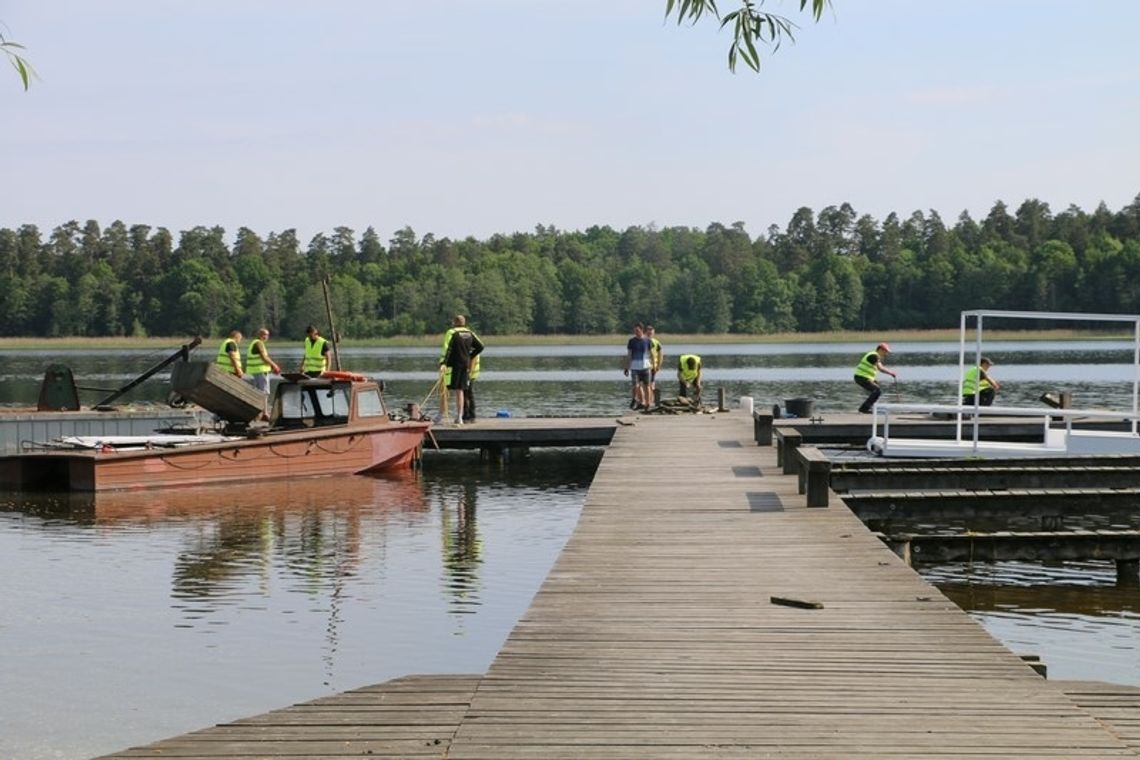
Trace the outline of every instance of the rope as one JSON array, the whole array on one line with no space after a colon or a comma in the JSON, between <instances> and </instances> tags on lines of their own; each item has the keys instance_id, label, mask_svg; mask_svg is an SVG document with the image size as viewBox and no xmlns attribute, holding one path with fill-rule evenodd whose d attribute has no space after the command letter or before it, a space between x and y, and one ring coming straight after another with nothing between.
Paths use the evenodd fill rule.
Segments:
<instances>
[{"instance_id":1,"label":"rope","mask_svg":"<svg viewBox=\"0 0 1140 760\"><path fill-rule=\"evenodd\" d=\"M441 369L440 375L429 391L420 405L421 410L426 407L427 402L440 386L443 378L443 372Z\"/></svg>"},{"instance_id":2,"label":"rope","mask_svg":"<svg viewBox=\"0 0 1140 760\"><path fill-rule=\"evenodd\" d=\"M346 453L357 447L364 438L364 436L358 436L354 435L349 438L350 445L343 449L335 450L324 447L319 441L314 441L313 445L320 450L332 454L341 454Z\"/></svg>"}]
</instances>

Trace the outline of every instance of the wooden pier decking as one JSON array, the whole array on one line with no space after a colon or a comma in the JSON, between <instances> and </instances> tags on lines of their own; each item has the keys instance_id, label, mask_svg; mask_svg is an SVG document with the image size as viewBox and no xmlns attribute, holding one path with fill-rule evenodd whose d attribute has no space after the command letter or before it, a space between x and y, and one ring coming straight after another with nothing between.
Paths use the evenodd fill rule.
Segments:
<instances>
[{"instance_id":1,"label":"wooden pier decking","mask_svg":"<svg viewBox=\"0 0 1140 760\"><path fill-rule=\"evenodd\" d=\"M835 497L828 509L806 508L795 476L783 475L771 447L755 446L751 419L735 414L637 418L635 425L618 427L591 486L576 530L535 598L483 678L437 683L442 702L426 697L385 702L381 685L120 753L108 757L294 757L403 756L381 745L386 732L412 756L499 760L515 758L949 758L1136 757L1133 724L1127 741L1093 714L1101 702L1109 713L1131 700L1126 686L1105 697L1086 691L1076 700L1038 675L896 557Z\"/></svg>"}]
</instances>

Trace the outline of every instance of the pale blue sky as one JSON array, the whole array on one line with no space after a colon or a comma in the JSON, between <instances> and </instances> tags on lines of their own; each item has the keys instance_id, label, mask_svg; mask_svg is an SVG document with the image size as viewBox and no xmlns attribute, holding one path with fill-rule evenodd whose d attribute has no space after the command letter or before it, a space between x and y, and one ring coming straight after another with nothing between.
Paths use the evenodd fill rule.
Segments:
<instances>
[{"instance_id":1,"label":"pale blue sky","mask_svg":"<svg viewBox=\"0 0 1140 760\"><path fill-rule=\"evenodd\" d=\"M876 217L933 208L951 223L963 209L982 217L997 198L1014 205L1037 196L1060 212L1072 202L1090 211L1100 200L1117 209L1140 193L1140 44L1140 2L1127 0L838 0L819 25L798 14L794 0L767 4L802 21L796 42L767 57L761 75L726 71L727 35L708 22L692 28L663 23L664 0L307 0L9 0L0 9L8 35L24 44L42 79L24 94L13 72L0 80L2 191L0 227L34 222L46 230L72 219L164 225L176 232L201 223L268 233L295 226L304 240L340 225L376 228L384 240L402 226L453 238L533 229L537 223L578 230L594 224L692 226L743 221L752 236L787 222L796 208L848 203Z\"/></svg>"}]
</instances>

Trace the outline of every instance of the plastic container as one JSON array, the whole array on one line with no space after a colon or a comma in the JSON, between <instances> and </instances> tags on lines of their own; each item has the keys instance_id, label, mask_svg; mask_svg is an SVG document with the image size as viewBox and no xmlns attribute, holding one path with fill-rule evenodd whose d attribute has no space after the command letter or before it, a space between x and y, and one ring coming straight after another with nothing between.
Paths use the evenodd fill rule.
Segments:
<instances>
[{"instance_id":1,"label":"plastic container","mask_svg":"<svg viewBox=\"0 0 1140 760\"><path fill-rule=\"evenodd\" d=\"M740 399L740 406L745 415L752 416L753 412L753 398L750 396L742 396Z\"/></svg>"},{"instance_id":2,"label":"plastic container","mask_svg":"<svg viewBox=\"0 0 1140 760\"><path fill-rule=\"evenodd\" d=\"M791 399L785 399L785 409L788 416L804 418L809 418L813 416L814 412L814 400L807 398L795 398Z\"/></svg>"}]
</instances>

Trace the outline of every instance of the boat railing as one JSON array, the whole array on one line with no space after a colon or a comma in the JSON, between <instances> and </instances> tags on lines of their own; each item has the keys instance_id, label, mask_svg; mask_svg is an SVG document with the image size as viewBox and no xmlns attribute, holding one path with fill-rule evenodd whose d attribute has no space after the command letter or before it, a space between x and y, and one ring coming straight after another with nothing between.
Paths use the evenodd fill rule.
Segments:
<instances>
[{"instance_id":1,"label":"boat railing","mask_svg":"<svg viewBox=\"0 0 1140 760\"><path fill-rule=\"evenodd\" d=\"M1072 433L1072 425L1076 421L1130 422L1131 434L1136 436L1140 413L1099 409L1065 409L1000 406L982 406L951 404L935 404L884 402L874 405L872 424L872 439L881 437L889 441L891 416L905 413L914 414L926 414L956 419L956 441L961 444L964 440L964 429L968 427L975 447L981 438L982 426L980 422L982 417L1015 417L1038 418L1042 421L1044 439L1048 440L1054 420L1063 421L1066 436ZM880 417L882 431L880 435Z\"/></svg>"}]
</instances>

